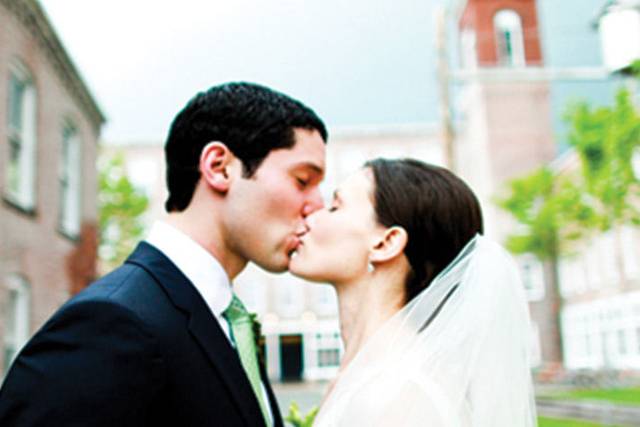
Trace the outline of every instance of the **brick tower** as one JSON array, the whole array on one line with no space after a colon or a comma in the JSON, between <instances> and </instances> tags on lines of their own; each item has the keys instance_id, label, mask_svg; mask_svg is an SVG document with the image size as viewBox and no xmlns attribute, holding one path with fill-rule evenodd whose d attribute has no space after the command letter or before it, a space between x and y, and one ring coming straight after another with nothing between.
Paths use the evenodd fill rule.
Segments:
<instances>
[{"instance_id":1,"label":"brick tower","mask_svg":"<svg viewBox=\"0 0 640 427\"><path fill-rule=\"evenodd\" d=\"M461 75L456 111L458 120L455 154L460 173L476 191L483 206L486 234L500 241L515 230L516 225L508 214L496 207L494 199L505 191L508 180L527 173L553 160L557 152L553 136L553 132L549 82L545 73L535 0L461 0L458 17ZM549 286L550 281L545 279L549 271L532 258L522 258L521 263L524 282L527 287L533 321L534 359L539 367L553 371L562 365L561 337L558 322L560 300L557 291Z\"/></svg>"}]
</instances>

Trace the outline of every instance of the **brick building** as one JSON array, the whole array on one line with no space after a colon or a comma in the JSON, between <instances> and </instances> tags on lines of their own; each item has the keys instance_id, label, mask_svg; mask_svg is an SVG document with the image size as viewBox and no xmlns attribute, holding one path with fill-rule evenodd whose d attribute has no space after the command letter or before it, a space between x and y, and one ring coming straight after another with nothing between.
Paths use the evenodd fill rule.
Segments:
<instances>
[{"instance_id":1,"label":"brick building","mask_svg":"<svg viewBox=\"0 0 640 427\"><path fill-rule=\"evenodd\" d=\"M35 0L0 0L0 297L0 379L24 343L61 304L95 277L97 200L95 160L100 129L105 119L40 6Z\"/></svg>"},{"instance_id":2,"label":"brick building","mask_svg":"<svg viewBox=\"0 0 640 427\"><path fill-rule=\"evenodd\" d=\"M561 79L575 85L572 99L583 99L591 89L602 89L602 82L611 79L600 63L594 68L579 64L563 69L546 62L543 53L553 51L554 44L567 44L565 39L551 38L548 24L545 45L540 10L550 11L553 3L540 0L456 0L461 75L459 93L456 151L459 171L471 184L479 195L484 209L488 234L501 241L519 226L509 215L497 208L493 200L502 193L508 180L547 164L561 173L578 168L578 159L574 153L565 150L554 125L558 114L553 107L553 94ZM637 261L640 256L640 233L637 228L624 227L599 235L582 243L574 255L562 259L559 267L560 289L552 289L549 266L541 263L532 256L519 257L533 321L534 364L550 373L563 366L570 369L595 368L640 369L640 272ZM580 23L594 32L593 50L599 49L593 23L594 15ZM564 31L569 30L573 18L563 15ZM590 79L595 83L591 87L583 82ZM576 34L572 34L572 42L579 40Z\"/></svg>"},{"instance_id":3,"label":"brick building","mask_svg":"<svg viewBox=\"0 0 640 427\"><path fill-rule=\"evenodd\" d=\"M462 84L460 98L465 100L461 103L459 113L463 118L456 142L456 160L461 174L466 177L478 194L483 206L487 233L500 242L513 231L515 224L509 215L497 207L493 200L503 189L508 180L531 171L553 160L557 153L553 132L549 82L536 76L544 73L536 4L536 0L470 0L460 2L459 29L461 66L473 76ZM562 361L560 333L558 326L558 294L552 289L544 289L542 269L535 259L524 257L520 259L525 276L529 288L530 308L533 320L532 338L534 342L536 364L542 363L559 365ZM527 77L517 77L526 72Z\"/></svg>"},{"instance_id":4,"label":"brick building","mask_svg":"<svg viewBox=\"0 0 640 427\"><path fill-rule=\"evenodd\" d=\"M571 255L565 256L560 263L560 291L563 301L561 324L565 366L569 369L611 369L640 371L640 261L640 228L631 224L615 227L581 242ZM575 152L569 152L552 163L552 167L560 174L573 173L579 166L579 160Z\"/></svg>"}]
</instances>

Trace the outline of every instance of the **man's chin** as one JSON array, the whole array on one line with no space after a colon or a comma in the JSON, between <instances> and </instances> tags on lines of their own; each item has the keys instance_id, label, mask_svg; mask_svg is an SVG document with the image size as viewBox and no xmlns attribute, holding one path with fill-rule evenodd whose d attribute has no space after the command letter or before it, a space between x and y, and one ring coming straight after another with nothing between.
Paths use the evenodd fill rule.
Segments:
<instances>
[{"instance_id":1,"label":"man's chin","mask_svg":"<svg viewBox=\"0 0 640 427\"><path fill-rule=\"evenodd\" d=\"M261 268L269 272L274 273L282 273L288 271L290 260L286 255L283 259L274 259L261 262L256 261L255 264Z\"/></svg>"}]
</instances>

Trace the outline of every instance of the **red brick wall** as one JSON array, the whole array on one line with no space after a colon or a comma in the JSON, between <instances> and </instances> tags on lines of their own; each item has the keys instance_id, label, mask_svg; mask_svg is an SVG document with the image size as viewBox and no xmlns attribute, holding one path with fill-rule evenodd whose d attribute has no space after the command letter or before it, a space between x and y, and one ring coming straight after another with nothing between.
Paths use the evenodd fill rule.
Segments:
<instances>
[{"instance_id":1,"label":"red brick wall","mask_svg":"<svg viewBox=\"0 0 640 427\"><path fill-rule=\"evenodd\" d=\"M96 205L96 160L98 133L97 128L81 105L71 93L47 52L31 28L27 28L15 14L0 3L0 108L0 348L4 349L3 328L7 290L5 283L8 274L20 274L29 282L31 291L30 303L31 331L35 332L68 297L89 282L95 276L97 210ZM1 199L5 186L5 166L8 158L7 129L8 79L10 64L17 58L27 67L33 78L37 95L36 205L34 214L26 214ZM68 118L76 125L81 142L82 160L82 192L81 196L83 231L78 239L71 239L58 232L59 200L58 176L63 124ZM4 351L0 351L0 379L2 374Z\"/></svg>"},{"instance_id":2,"label":"red brick wall","mask_svg":"<svg viewBox=\"0 0 640 427\"><path fill-rule=\"evenodd\" d=\"M522 22L526 65L542 65L543 59L540 44L536 5L535 0L468 0L460 20L460 28L471 28L475 30L477 43L477 58L479 66L494 66L498 65L496 42L493 23L494 16L499 10L510 9L519 14Z\"/></svg>"}]
</instances>

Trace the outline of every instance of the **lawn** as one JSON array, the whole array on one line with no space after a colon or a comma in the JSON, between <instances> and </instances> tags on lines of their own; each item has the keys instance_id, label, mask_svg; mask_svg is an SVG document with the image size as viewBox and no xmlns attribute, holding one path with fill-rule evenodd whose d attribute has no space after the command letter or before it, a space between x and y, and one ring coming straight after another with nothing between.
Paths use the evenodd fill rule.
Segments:
<instances>
[{"instance_id":1,"label":"lawn","mask_svg":"<svg viewBox=\"0 0 640 427\"><path fill-rule=\"evenodd\" d=\"M591 389L567 391L559 393L555 393L549 396L555 399L591 399L608 401L615 403L633 405L640 405L640 388L627 388L625 389Z\"/></svg>"},{"instance_id":2,"label":"lawn","mask_svg":"<svg viewBox=\"0 0 640 427\"><path fill-rule=\"evenodd\" d=\"M545 417L538 417L539 427L593 427L602 426L602 424L583 421L564 420L544 418Z\"/></svg>"}]
</instances>

